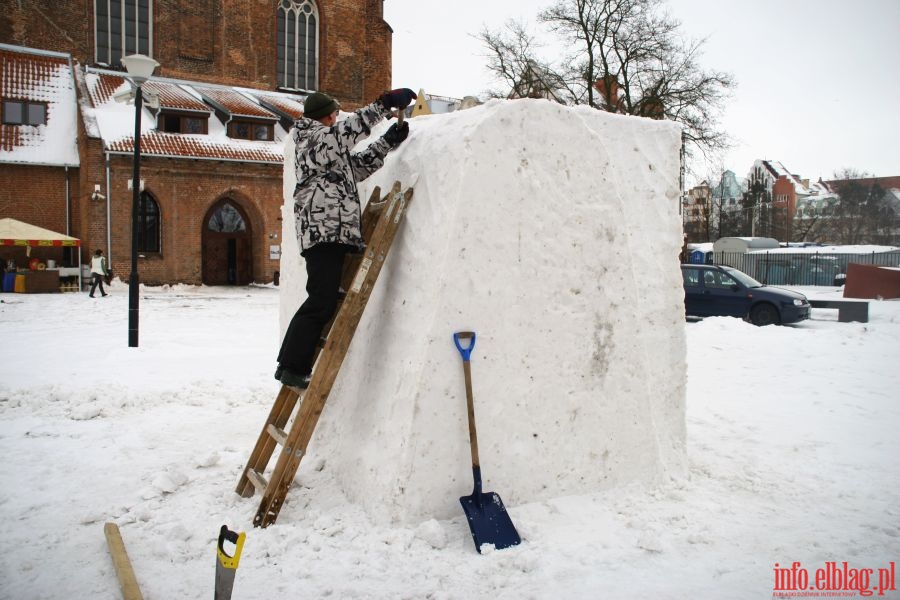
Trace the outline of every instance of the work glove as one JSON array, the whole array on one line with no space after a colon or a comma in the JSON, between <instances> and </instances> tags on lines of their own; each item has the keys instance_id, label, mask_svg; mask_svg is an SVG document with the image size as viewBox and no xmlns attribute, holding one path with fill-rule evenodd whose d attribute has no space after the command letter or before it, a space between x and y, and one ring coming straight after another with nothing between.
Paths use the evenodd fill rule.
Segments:
<instances>
[{"instance_id":1,"label":"work glove","mask_svg":"<svg viewBox=\"0 0 900 600\"><path fill-rule=\"evenodd\" d=\"M417 96L410 88L399 88L383 93L378 100L388 109L395 108L403 109L407 107Z\"/></svg>"},{"instance_id":2,"label":"work glove","mask_svg":"<svg viewBox=\"0 0 900 600\"><path fill-rule=\"evenodd\" d=\"M409 123L405 121L401 123L393 123L383 136L383 139L390 145L392 149L398 146L407 138L409 131Z\"/></svg>"}]
</instances>

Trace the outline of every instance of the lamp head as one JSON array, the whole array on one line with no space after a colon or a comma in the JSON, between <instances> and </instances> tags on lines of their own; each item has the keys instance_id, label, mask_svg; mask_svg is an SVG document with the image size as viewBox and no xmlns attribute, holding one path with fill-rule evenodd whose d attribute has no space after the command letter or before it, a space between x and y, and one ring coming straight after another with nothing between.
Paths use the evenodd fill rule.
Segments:
<instances>
[{"instance_id":1,"label":"lamp head","mask_svg":"<svg viewBox=\"0 0 900 600\"><path fill-rule=\"evenodd\" d=\"M160 64L150 57L140 54L134 54L122 58L121 61L125 67L135 84L140 85L147 81L152 75L154 71Z\"/></svg>"}]
</instances>

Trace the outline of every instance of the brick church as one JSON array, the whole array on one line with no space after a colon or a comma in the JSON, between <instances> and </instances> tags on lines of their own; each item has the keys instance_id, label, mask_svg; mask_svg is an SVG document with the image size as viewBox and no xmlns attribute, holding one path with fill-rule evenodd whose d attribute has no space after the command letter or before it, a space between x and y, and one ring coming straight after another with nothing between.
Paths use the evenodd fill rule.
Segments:
<instances>
[{"instance_id":1,"label":"brick church","mask_svg":"<svg viewBox=\"0 0 900 600\"><path fill-rule=\"evenodd\" d=\"M148 284L181 283L219 285L271 282L280 266L283 142L309 91L323 90L337 97L347 111L369 103L391 85L391 28L383 19L382 0L92 0L4 2L0 17L0 216L81 239L84 264L96 248L104 250L116 275L127 281L131 263L135 105L121 58L139 52L159 62L152 78L142 86L141 179L136 230L141 281ZM20 268L34 257L75 268L80 256L74 248L0 246L0 260L14 260Z\"/></svg>"}]
</instances>

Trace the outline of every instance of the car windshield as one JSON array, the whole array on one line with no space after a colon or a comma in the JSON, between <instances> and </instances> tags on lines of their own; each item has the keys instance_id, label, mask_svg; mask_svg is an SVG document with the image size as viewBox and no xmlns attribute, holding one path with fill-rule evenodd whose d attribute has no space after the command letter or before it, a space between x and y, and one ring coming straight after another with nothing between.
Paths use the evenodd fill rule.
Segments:
<instances>
[{"instance_id":1,"label":"car windshield","mask_svg":"<svg viewBox=\"0 0 900 600\"><path fill-rule=\"evenodd\" d=\"M762 287L762 284L743 272L733 268L727 267L722 267L727 273L746 287L751 288Z\"/></svg>"}]
</instances>

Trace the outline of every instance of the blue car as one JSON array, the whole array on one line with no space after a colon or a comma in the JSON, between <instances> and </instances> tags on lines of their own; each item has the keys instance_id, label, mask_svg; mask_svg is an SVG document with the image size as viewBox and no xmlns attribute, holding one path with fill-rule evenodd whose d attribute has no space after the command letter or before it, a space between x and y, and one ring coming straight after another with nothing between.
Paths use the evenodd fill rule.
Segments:
<instances>
[{"instance_id":1,"label":"blue car","mask_svg":"<svg viewBox=\"0 0 900 600\"><path fill-rule=\"evenodd\" d=\"M798 322L810 318L810 305L805 295L785 289L764 285L741 271L727 266L684 264L681 266L685 292L685 307L687 315L700 317L711 316L730 316L746 319L758 326Z\"/></svg>"}]
</instances>

